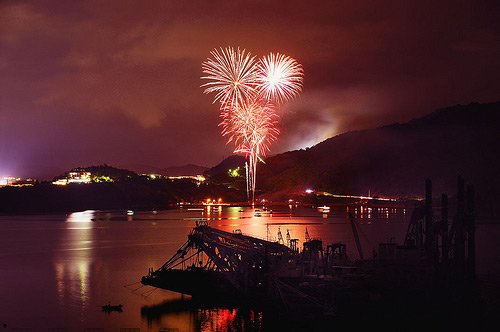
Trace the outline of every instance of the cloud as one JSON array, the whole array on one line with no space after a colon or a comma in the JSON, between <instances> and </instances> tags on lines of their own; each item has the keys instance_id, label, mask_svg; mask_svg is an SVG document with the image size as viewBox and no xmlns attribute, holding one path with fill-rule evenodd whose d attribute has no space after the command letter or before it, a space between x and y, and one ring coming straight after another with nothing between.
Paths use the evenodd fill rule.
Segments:
<instances>
[{"instance_id":1,"label":"cloud","mask_svg":"<svg viewBox=\"0 0 500 332\"><path fill-rule=\"evenodd\" d=\"M56 30L55 21L49 17L37 11L35 7L28 4L18 3L7 3L0 4L0 20L2 29L0 29L0 42L7 44L13 44L20 41L25 38L32 38L33 35L42 36L47 36Z\"/></svg>"}]
</instances>

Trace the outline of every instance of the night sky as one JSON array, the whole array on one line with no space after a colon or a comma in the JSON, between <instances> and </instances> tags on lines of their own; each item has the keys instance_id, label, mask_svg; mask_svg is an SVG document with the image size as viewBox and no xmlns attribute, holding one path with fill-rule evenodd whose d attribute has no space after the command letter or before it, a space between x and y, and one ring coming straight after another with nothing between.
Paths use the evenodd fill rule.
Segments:
<instances>
[{"instance_id":1,"label":"night sky","mask_svg":"<svg viewBox=\"0 0 500 332\"><path fill-rule=\"evenodd\" d=\"M500 5L498 1L268 1L122 1L0 1L0 176L53 176L60 170L106 163L113 166L132 168L136 165L149 165L161 168L191 163L211 167L232 153L232 148L219 133L219 107L212 103L213 96L203 94L201 65L215 48L231 46L243 48L259 57L272 52L285 53L302 63L305 75L302 95L281 107L281 135L271 148L271 154L308 147L340 133L409 120L445 106L500 100Z\"/></svg>"}]
</instances>

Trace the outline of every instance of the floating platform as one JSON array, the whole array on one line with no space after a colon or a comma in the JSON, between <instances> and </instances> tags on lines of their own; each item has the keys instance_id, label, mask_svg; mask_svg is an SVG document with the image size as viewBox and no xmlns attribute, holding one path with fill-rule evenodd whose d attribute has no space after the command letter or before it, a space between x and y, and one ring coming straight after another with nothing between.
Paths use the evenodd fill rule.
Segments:
<instances>
[{"instance_id":1,"label":"floating platform","mask_svg":"<svg viewBox=\"0 0 500 332\"><path fill-rule=\"evenodd\" d=\"M377 254L369 259L349 260L345 244L333 243L323 246L322 241L307 239L300 251L295 242L290 240L290 246L245 235L237 230L231 233L210 227L206 222L200 221L188 235L188 239L164 265L156 270L151 269L141 280L142 284L190 295L198 301L210 301L215 298L233 303L237 300L243 303L265 303L272 307L302 314L311 313L322 315L344 315L362 310L367 312L384 310L376 306L382 304L396 311L400 310L400 303L407 302L408 312L417 316L434 310L439 313L442 308L458 313L464 302L469 303L474 296L474 218L471 191L466 204L463 183L459 181L459 209L452 225L448 225L448 202L443 198L440 219L433 218L431 187L427 182L425 206L415 208L412 214L404 244L380 243ZM351 221L358 253L362 254L353 215Z\"/></svg>"}]
</instances>

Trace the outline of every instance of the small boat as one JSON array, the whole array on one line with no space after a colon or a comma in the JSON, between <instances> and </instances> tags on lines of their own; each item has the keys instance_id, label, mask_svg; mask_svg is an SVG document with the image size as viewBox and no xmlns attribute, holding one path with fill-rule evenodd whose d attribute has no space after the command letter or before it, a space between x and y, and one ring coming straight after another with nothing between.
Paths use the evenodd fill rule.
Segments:
<instances>
[{"instance_id":1,"label":"small boat","mask_svg":"<svg viewBox=\"0 0 500 332\"><path fill-rule=\"evenodd\" d=\"M330 211L330 207L328 206L324 206L326 205L318 207L318 211L322 213L329 213Z\"/></svg>"},{"instance_id":2,"label":"small boat","mask_svg":"<svg viewBox=\"0 0 500 332\"><path fill-rule=\"evenodd\" d=\"M123 306L122 304L116 305L107 304L102 306L102 311L106 312L110 312L114 311L121 312L123 311Z\"/></svg>"}]
</instances>

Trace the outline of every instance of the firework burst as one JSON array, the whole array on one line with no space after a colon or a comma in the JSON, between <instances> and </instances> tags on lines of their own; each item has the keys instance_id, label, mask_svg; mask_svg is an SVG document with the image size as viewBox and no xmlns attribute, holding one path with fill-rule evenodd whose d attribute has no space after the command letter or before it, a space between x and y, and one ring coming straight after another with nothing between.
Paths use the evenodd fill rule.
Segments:
<instances>
[{"instance_id":1,"label":"firework burst","mask_svg":"<svg viewBox=\"0 0 500 332\"><path fill-rule=\"evenodd\" d=\"M227 106L236 107L255 94L255 85L256 73L255 58L244 50L229 48L211 51L212 58L203 63L203 73L208 76L201 77L210 81L202 85L206 94L215 92L214 103L220 100L221 108Z\"/></svg>"},{"instance_id":2,"label":"firework burst","mask_svg":"<svg viewBox=\"0 0 500 332\"><path fill-rule=\"evenodd\" d=\"M278 103L282 103L292 99L298 95L302 91L303 71L302 66L294 59L279 53L275 54L272 53L261 59L257 66L257 87L258 93L267 99Z\"/></svg>"},{"instance_id":3,"label":"firework burst","mask_svg":"<svg viewBox=\"0 0 500 332\"><path fill-rule=\"evenodd\" d=\"M254 57L244 50L229 48L211 51L212 57L202 64L203 78L209 81L203 85L205 93L215 93L214 102L220 102L221 120L220 124L222 135L228 139L227 143L233 142L236 146L234 152L243 154L248 158L247 181L247 193L253 204L256 179L256 166L258 161L262 161L266 154L270 149L270 144L276 140L279 134L279 117L277 113L277 106L296 97L302 90L303 73L302 66L294 59L278 53L272 53L256 62Z\"/></svg>"}]
</instances>

